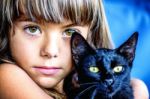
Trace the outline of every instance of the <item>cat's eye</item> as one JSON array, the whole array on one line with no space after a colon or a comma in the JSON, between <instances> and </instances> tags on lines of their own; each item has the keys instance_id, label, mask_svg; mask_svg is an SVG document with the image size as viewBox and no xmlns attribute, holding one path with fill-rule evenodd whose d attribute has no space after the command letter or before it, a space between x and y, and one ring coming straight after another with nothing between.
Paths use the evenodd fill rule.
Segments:
<instances>
[{"instance_id":1,"label":"cat's eye","mask_svg":"<svg viewBox=\"0 0 150 99\"><path fill-rule=\"evenodd\" d=\"M113 72L115 73L119 73L123 71L123 67L121 66L117 66L113 68Z\"/></svg>"},{"instance_id":2,"label":"cat's eye","mask_svg":"<svg viewBox=\"0 0 150 99\"><path fill-rule=\"evenodd\" d=\"M93 67L89 67L89 71L93 73L98 73L99 72L99 68L97 67L91 66Z\"/></svg>"},{"instance_id":3,"label":"cat's eye","mask_svg":"<svg viewBox=\"0 0 150 99\"><path fill-rule=\"evenodd\" d=\"M73 33L77 32L78 34L77 30L73 29L68 29L63 32L63 37L71 37Z\"/></svg>"}]
</instances>

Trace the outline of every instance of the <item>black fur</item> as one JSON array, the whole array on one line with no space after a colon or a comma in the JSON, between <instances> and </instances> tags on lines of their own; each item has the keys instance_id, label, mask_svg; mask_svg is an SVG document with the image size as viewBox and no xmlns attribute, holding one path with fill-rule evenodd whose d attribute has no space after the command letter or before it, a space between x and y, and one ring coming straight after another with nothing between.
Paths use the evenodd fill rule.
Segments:
<instances>
[{"instance_id":1,"label":"black fur","mask_svg":"<svg viewBox=\"0 0 150 99\"><path fill-rule=\"evenodd\" d=\"M135 56L135 53L136 45L138 37L138 33L134 33L129 39L118 48L116 49L110 49L102 48L94 50L79 33L75 33L72 35L71 42L71 47L73 59L75 63L75 68L73 72L65 79L65 82L64 89L68 97L68 99L134 99L133 97L133 93L132 88L130 85L130 74L132 66L133 61Z\"/></svg>"}]
</instances>

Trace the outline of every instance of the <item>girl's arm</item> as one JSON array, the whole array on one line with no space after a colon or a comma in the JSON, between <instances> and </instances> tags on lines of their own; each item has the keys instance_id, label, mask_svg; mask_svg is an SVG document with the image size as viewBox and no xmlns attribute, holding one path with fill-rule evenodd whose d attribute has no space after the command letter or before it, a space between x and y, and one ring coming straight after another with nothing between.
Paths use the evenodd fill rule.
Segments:
<instances>
[{"instance_id":1,"label":"girl's arm","mask_svg":"<svg viewBox=\"0 0 150 99\"><path fill-rule=\"evenodd\" d=\"M48 95L33 81L26 73L26 72L17 66L12 64L1 64L0 67L0 99L54 99Z\"/></svg>"},{"instance_id":2,"label":"girl's arm","mask_svg":"<svg viewBox=\"0 0 150 99\"><path fill-rule=\"evenodd\" d=\"M137 99L149 99L149 95L148 90L144 82L138 79L135 79L135 78L131 80L131 84L133 88L134 94L134 98Z\"/></svg>"}]
</instances>

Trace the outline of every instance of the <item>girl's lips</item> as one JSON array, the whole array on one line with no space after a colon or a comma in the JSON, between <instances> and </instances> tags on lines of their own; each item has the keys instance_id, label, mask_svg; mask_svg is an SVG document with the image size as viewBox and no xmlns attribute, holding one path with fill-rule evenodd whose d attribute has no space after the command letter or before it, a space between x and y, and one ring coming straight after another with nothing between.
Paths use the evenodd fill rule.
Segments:
<instances>
[{"instance_id":1,"label":"girl's lips","mask_svg":"<svg viewBox=\"0 0 150 99\"><path fill-rule=\"evenodd\" d=\"M61 68L56 67L52 66L54 67L50 66L48 67L42 66L38 67L34 67L35 70L45 75L54 75L58 73L61 69Z\"/></svg>"}]
</instances>

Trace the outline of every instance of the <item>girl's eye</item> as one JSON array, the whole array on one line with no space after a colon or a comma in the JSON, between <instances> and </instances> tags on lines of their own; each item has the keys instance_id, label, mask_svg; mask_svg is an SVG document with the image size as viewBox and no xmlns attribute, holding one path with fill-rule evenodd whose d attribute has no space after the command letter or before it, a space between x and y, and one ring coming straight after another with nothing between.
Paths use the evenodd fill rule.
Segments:
<instances>
[{"instance_id":1,"label":"girl's eye","mask_svg":"<svg viewBox=\"0 0 150 99\"><path fill-rule=\"evenodd\" d=\"M63 32L63 37L71 37L73 33L77 32L78 34L77 30L73 29L68 29Z\"/></svg>"},{"instance_id":2,"label":"girl's eye","mask_svg":"<svg viewBox=\"0 0 150 99\"><path fill-rule=\"evenodd\" d=\"M123 67L121 66L117 66L113 68L113 72L115 73L119 73L123 71Z\"/></svg>"},{"instance_id":3,"label":"girl's eye","mask_svg":"<svg viewBox=\"0 0 150 99\"><path fill-rule=\"evenodd\" d=\"M37 35L41 33L40 28L37 26L28 26L23 29L29 34L32 35Z\"/></svg>"},{"instance_id":4,"label":"girl's eye","mask_svg":"<svg viewBox=\"0 0 150 99\"><path fill-rule=\"evenodd\" d=\"M90 68L89 66L89 71L93 73L98 73L99 72L99 68L97 67L91 66Z\"/></svg>"}]
</instances>

